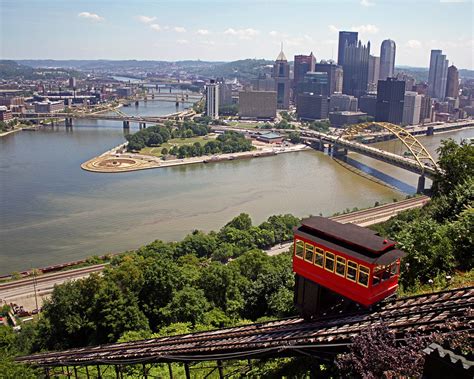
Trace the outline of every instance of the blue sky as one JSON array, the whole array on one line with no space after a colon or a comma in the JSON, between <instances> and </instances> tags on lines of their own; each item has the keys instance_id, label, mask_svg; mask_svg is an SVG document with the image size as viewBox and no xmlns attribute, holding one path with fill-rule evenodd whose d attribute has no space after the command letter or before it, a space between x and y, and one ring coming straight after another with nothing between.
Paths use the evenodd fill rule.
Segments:
<instances>
[{"instance_id":1,"label":"blue sky","mask_svg":"<svg viewBox=\"0 0 474 379\"><path fill-rule=\"evenodd\" d=\"M129 59L174 60L194 59L226 61L245 58L260 58L275 59L283 41L285 53L289 59L295 54L313 51L317 59L337 58L337 30L357 30L363 42L371 40L372 54L380 56L380 42L389 37L397 43L396 65L429 66L429 53L432 48L442 49L457 67L473 69L474 44L473 13L474 4L472 0L287 0L266 1L262 0L94 0L0 0L1 33L0 57L4 59Z\"/></svg>"}]
</instances>

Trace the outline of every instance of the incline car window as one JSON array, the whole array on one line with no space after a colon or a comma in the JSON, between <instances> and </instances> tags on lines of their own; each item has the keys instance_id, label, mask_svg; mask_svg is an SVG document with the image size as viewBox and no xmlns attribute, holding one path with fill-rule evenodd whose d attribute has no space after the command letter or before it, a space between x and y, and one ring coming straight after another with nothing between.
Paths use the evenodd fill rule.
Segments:
<instances>
[{"instance_id":1,"label":"incline car window","mask_svg":"<svg viewBox=\"0 0 474 379\"><path fill-rule=\"evenodd\" d=\"M370 270L366 267L361 265L359 266L358 283L366 287L368 287L369 276Z\"/></svg>"},{"instance_id":2,"label":"incline car window","mask_svg":"<svg viewBox=\"0 0 474 379\"><path fill-rule=\"evenodd\" d=\"M352 261L348 261L347 269L346 278L351 281L356 282L357 274L357 263L356 263Z\"/></svg>"},{"instance_id":3,"label":"incline car window","mask_svg":"<svg viewBox=\"0 0 474 379\"><path fill-rule=\"evenodd\" d=\"M304 259L312 263L313 262L314 246L311 245L307 243L305 243L305 255Z\"/></svg>"},{"instance_id":4,"label":"incline car window","mask_svg":"<svg viewBox=\"0 0 474 379\"><path fill-rule=\"evenodd\" d=\"M336 271L335 271L337 275L345 277L345 272L346 262L345 258L339 257L340 256L336 257Z\"/></svg>"},{"instance_id":5,"label":"incline car window","mask_svg":"<svg viewBox=\"0 0 474 379\"><path fill-rule=\"evenodd\" d=\"M330 253L331 252L326 252L325 255L325 269L332 272L334 271L334 254Z\"/></svg>"},{"instance_id":6,"label":"incline car window","mask_svg":"<svg viewBox=\"0 0 474 379\"><path fill-rule=\"evenodd\" d=\"M324 261L324 251L321 249L317 247L316 246L316 250L314 264L320 267L323 267Z\"/></svg>"},{"instance_id":7,"label":"incline car window","mask_svg":"<svg viewBox=\"0 0 474 379\"><path fill-rule=\"evenodd\" d=\"M295 255L298 257L303 258L304 250L304 245L303 241L299 240L296 240L295 247Z\"/></svg>"}]
</instances>

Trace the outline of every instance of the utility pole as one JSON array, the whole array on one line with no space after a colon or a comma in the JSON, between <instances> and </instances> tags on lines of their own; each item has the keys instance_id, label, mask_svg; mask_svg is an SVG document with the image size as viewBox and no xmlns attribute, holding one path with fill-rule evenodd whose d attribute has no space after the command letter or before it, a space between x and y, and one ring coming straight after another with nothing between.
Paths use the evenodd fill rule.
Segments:
<instances>
[{"instance_id":1,"label":"utility pole","mask_svg":"<svg viewBox=\"0 0 474 379\"><path fill-rule=\"evenodd\" d=\"M38 305L37 292L36 272L36 269L33 269L33 280L34 292L35 298L36 310L39 311Z\"/></svg>"}]
</instances>

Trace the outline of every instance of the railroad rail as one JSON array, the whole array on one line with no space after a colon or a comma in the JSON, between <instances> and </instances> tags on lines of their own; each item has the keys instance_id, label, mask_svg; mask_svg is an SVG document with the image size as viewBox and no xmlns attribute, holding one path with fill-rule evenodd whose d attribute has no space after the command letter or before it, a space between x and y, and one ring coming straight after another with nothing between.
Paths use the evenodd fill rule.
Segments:
<instances>
[{"instance_id":1,"label":"railroad rail","mask_svg":"<svg viewBox=\"0 0 474 379\"><path fill-rule=\"evenodd\" d=\"M18 357L16 361L43 367L140 364L167 362L196 362L205 361L307 355L328 359L348 348L353 338L369 327L384 325L390 330L394 331L399 339L409 338L411 333L426 335L433 333L454 333L468 328L469 332L473 331L474 316L472 311L474 303L474 286L386 301L371 310L363 310L348 314L324 316L312 321L306 321L300 318L293 318L228 328L125 343L119 343ZM463 321L446 328L446 323L458 319Z\"/></svg>"}]
</instances>

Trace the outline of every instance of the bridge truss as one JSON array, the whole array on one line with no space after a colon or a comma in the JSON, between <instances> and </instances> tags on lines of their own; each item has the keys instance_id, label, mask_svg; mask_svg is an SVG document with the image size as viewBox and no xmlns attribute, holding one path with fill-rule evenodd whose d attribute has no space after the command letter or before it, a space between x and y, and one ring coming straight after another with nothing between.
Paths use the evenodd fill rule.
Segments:
<instances>
[{"instance_id":1,"label":"bridge truss","mask_svg":"<svg viewBox=\"0 0 474 379\"><path fill-rule=\"evenodd\" d=\"M367 122L369 123L364 123L352 125L345 129L343 131L339 136L340 139L353 140L364 131L374 127L374 126L379 127L395 136L396 138L400 140L409 151L422 170L428 165L439 171L439 167L436 162L430 154L417 138L401 127L387 122Z\"/></svg>"}]
</instances>

